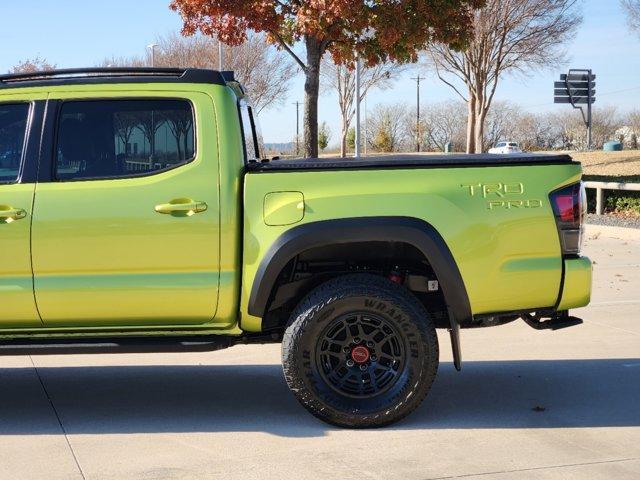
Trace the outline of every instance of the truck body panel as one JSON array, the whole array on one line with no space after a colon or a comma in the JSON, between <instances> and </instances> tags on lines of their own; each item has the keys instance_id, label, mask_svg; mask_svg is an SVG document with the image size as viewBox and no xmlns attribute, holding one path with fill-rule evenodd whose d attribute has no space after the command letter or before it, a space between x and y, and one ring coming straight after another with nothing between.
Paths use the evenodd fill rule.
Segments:
<instances>
[{"instance_id":1,"label":"truck body panel","mask_svg":"<svg viewBox=\"0 0 640 480\"><path fill-rule=\"evenodd\" d=\"M4 261L2 300L11 307L0 318L1 335L171 335L177 333L239 335L263 330L263 317L250 315L248 304L259 266L278 238L295 226L328 220L369 217L411 217L428 223L442 236L460 271L473 315L552 308L573 308L589 303L590 263L585 259L563 259L556 223L549 199L550 192L581 180L581 167L566 156L394 156L356 160L301 160L246 163L243 126L239 118L239 90L219 82L191 84L135 81L102 83L97 78L88 83L75 79L68 83L36 80L23 88L0 89L0 104L49 100L43 134L40 158L24 158L32 170L40 172L32 182L0 186L0 203L22 204L33 223L21 221L3 235L3 251L19 252ZM60 182L51 177L58 107L65 102L126 99L181 99L190 102L195 112L196 154L192 162L164 172L129 178ZM206 202L207 210L182 219L154 212L154 206L184 197Z\"/></svg>"},{"instance_id":2,"label":"truck body panel","mask_svg":"<svg viewBox=\"0 0 640 480\"><path fill-rule=\"evenodd\" d=\"M267 225L261 206L271 192L301 191L304 196L304 215L300 223L342 218L389 216L406 216L421 219L433 226L444 238L460 269L474 314L553 307L559 299L562 274L562 257L557 229L549 201L549 192L580 180L581 170L579 165L570 164L527 166L502 166L498 168L422 168L384 170L349 168L342 170L312 171L277 171L247 174L244 187L245 210L242 301L242 329L260 331L260 319L248 314L247 303L257 269L266 251L291 225Z\"/></svg>"},{"instance_id":3,"label":"truck body panel","mask_svg":"<svg viewBox=\"0 0 640 480\"><path fill-rule=\"evenodd\" d=\"M7 284L3 298L12 306L2 317L0 324L9 336L23 328L56 335L86 330L90 335L101 329L112 335L120 330L150 333L153 329L174 328L184 331L237 333L241 215L240 190L244 162L237 108L230 88L220 85L193 85L143 83L132 85L83 85L24 88L0 92L0 104L49 99L48 120L53 131L56 127L56 103L137 99L183 99L193 106L197 144L195 158L186 165L153 175L116 179L58 182L41 172L39 183L0 185L2 199L25 207L30 218L35 190L38 200L34 207L32 228L29 221L17 222L5 241L21 243L12 248L11 262L6 262L16 273L1 280ZM155 213L154 206L188 194L207 203L207 211L185 219ZM51 169L51 153L45 151L42 160L45 174ZM229 141L219 142L220 135ZM38 157L28 160L38 163Z\"/></svg>"}]
</instances>

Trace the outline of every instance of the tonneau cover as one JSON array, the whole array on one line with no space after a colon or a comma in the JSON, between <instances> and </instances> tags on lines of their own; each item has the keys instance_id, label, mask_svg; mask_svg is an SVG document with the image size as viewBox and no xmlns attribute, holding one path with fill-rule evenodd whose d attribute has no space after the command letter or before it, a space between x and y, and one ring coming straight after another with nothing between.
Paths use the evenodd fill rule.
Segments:
<instances>
[{"instance_id":1,"label":"tonneau cover","mask_svg":"<svg viewBox=\"0 0 640 480\"><path fill-rule=\"evenodd\" d=\"M251 172L318 170L367 169L398 168L431 168L464 167L543 165L573 163L572 157L565 154L538 154L522 153L520 154L501 155L485 154L453 154L445 155L411 154L372 156L357 159L340 157L276 160L257 162L250 162L247 166L247 170Z\"/></svg>"}]
</instances>

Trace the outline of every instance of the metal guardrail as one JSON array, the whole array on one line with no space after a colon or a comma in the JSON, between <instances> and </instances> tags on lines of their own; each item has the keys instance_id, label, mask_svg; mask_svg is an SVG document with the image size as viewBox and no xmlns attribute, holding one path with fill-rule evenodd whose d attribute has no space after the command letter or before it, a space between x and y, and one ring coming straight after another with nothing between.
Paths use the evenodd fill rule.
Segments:
<instances>
[{"instance_id":1,"label":"metal guardrail","mask_svg":"<svg viewBox=\"0 0 640 480\"><path fill-rule=\"evenodd\" d=\"M584 183L585 188L596 189L596 215L602 215L603 211L603 190L613 190L636 191L640 191L640 183L626 183L608 182L586 181Z\"/></svg>"}]
</instances>

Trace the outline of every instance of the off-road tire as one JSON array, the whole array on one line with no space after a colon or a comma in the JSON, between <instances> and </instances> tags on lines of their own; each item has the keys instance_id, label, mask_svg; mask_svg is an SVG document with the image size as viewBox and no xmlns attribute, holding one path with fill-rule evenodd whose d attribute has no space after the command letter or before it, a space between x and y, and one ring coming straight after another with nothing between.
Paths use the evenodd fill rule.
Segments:
<instances>
[{"instance_id":1,"label":"off-road tire","mask_svg":"<svg viewBox=\"0 0 640 480\"><path fill-rule=\"evenodd\" d=\"M332 279L314 289L298 305L292 314L282 342L283 371L288 386L302 405L317 418L334 425L352 428L368 428L385 426L404 418L420 405L430 389L438 369L438 343L434 325L422 304L405 288L383 277L366 274L352 274ZM351 338L349 345L356 345L359 335L354 339L348 336L353 329L362 333L355 324L371 329L378 325L382 325L370 340L360 339L363 346L368 343L372 348L369 355L361 348L359 352L345 353L346 361L329 349L345 344L343 338ZM394 381L384 390L380 388L375 373L381 371ZM363 361L368 358L370 371L359 372L339 362L351 362L358 369L366 368L353 360ZM399 358L391 363L386 352L390 350L403 353L390 358ZM393 369L388 365L403 365L393 377ZM335 364L340 364L344 370L330 368ZM346 371L347 382L338 374ZM335 331L340 332L333 337L325 335ZM380 347L380 358L374 353ZM384 360L387 364L384 371L381 364ZM373 342L382 337L382 343ZM348 352L349 346L344 346L344 352Z\"/></svg>"}]
</instances>

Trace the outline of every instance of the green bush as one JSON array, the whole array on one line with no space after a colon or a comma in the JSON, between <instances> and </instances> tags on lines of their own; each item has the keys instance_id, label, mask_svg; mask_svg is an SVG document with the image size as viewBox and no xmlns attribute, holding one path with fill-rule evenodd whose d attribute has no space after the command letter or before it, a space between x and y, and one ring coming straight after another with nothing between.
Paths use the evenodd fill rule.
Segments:
<instances>
[{"instance_id":1,"label":"green bush","mask_svg":"<svg viewBox=\"0 0 640 480\"><path fill-rule=\"evenodd\" d=\"M605 213L632 213L640 216L640 192L611 190L603 190L603 196ZM590 175L584 177L584 181L590 181L630 183L640 183L640 176L617 177L611 176L598 176ZM596 189L587 189L587 196L588 212L593 213L596 208Z\"/></svg>"},{"instance_id":2,"label":"green bush","mask_svg":"<svg viewBox=\"0 0 640 480\"><path fill-rule=\"evenodd\" d=\"M633 213L640 215L640 195L637 194L637 192L632 192L631 194L636 193L636 196L627 196L611 197L607 198L605 203L607 211L611 210L616 212L620 212ZM630 195L628 192L627 195Z\"/></svg>"}]
</instances>

